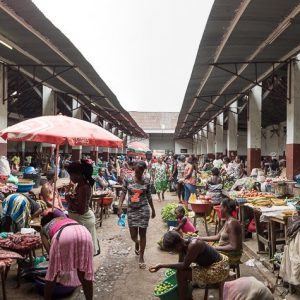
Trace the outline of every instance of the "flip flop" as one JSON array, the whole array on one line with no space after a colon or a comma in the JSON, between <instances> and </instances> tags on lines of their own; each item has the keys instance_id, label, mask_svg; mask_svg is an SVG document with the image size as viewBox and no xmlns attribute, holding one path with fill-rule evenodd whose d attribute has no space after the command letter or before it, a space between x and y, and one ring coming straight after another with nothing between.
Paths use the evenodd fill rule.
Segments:
<instances>
[{"instance_id":1,"label":"flip flop","mask_svg":"<svg viewBox=\"0 0 300 300\"><path fill-rule=\"evenodd\" d=\"M139 263L139 268L142 269L146 269L146 263Z\"/></svg>"},{"instance_id":2,"label":"flip flop","mask_svg":"<svg viewBox=\"0 0 300 300\"><path fill-rule=\"evenodd\" d=\"M135 253L138 257L140 255L140 251L135 249Z\"/></svg>"}]
</instances>

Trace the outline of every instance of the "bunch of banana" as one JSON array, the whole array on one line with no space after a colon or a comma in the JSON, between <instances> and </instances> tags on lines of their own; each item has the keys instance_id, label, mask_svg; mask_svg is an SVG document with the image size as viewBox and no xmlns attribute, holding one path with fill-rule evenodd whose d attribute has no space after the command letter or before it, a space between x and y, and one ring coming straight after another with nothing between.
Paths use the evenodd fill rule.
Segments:
<instances>
[{"instance_id":1,"label":"bunch of banana","mask_svg":"<svg viewBox=\"0 0 300 300\"><path fill-rule=\"evenodd\" d=\"M261 199L261 198L257 200L252 202L253 205L259 207L265 207L272 206L272 201L268 199Z\"/></svg>"},{"instance_id":2,"label":"bunch of banana","mask_svg":"<svg viewBox=\"0 0 300 300\"><path fill-rule=\"evenodd\" d=\"M286 201L282 199L272 198L271 201L272 201L272 205L278 206L282 206L286 205Z\"/></svg>"},{"instance_id":3,"label":"bunch of banana","mask_svg":"<svg viewBox=\"0 0 300 300\"><path fill-rule=\"evenodd\" d=\"M297 211L293 210L286 210L281 213L288 217L293 216L299 215L297 213Z\"/></svg>"}]
</instances>

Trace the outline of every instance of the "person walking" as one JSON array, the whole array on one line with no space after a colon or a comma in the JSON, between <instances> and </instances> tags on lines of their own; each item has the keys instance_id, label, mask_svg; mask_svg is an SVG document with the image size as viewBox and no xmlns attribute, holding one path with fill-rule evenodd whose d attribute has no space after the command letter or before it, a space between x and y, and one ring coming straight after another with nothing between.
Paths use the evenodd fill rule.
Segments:
<instances>
[{"instance_id":1,"label":"person walking","mask_svg":"<svg viewBox=\"0 0 300 300\"><path fill-rule=\"evenodd\" d=\"M184 197L185 205L187 206L190 196L192 193L196 193L196 173L194 169L193 161L193 157L190 156L187 160L187 163L185 167L184 174L184 190L185 192Z\"/></svg>"},{"instance_id":2,"label":"person walking","mask_svg":"<svg viewBox=\"0 0 300 300\"><path fill-rule=\"evenodd\" d=\"M153 203L151 194L150 183L144 176L144 172L147 167L145 162L140 161L135 164L135 174L130 174L125 178L120 199L119 207L118 212L119 217L122 213L122 205L125 199L127 192L128 194L128 208L127 213L129 230L130 232L131 238L135 243L135 254L139 256L139 266L142 270L146 268L145 260L144 259L144 255L146 244L146 235L150 217L150 207L151 209L151 219L155 218L155 211Z\"/></svg>"},{"instance_id":3,"label":"person walking","mask_svg":"<svg viewBox=\"0 0 300 300\"><path fill-rule=\"evenodd\" d=\"M168 185L167 172L167 167L165 163L163 162L163 158L161 157L159 157L157 163L156 162L153 166L154 173L153 171L154 180L154 184L158 198L159 202L162 200L164 200L164 194L167 189Z\"/></svg>"}]
</instances>

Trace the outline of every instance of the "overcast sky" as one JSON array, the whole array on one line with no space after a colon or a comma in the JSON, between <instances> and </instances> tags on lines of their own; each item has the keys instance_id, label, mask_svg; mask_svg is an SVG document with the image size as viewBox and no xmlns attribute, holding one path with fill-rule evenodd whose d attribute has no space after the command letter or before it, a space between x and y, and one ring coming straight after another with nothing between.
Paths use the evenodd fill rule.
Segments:
<instances>
[{"instance_id":1,"label":"overcast sky","mask_svg":"<svg viewBox=\"0 0 300 300\"><path fill-rule=\"evenodd\" d=\"M68 37L89 61L117 97L124 108L130 111L180 111L183 100L198 48L212 4L213 0L78 0L34 0L35 3L50 20Z\"/></svg>"}]
</instances>

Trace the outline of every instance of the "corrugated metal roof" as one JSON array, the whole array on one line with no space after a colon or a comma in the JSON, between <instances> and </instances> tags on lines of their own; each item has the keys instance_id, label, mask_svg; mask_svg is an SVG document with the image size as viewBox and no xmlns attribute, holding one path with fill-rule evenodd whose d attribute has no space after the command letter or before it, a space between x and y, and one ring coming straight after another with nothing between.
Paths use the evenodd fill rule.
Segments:
<instances>
[{"instance_id":1,"label":"corrugated metal roof","mask_svg":"<svg viewBox=\"0 0 300 300\"><path fill-rule=\"evenodd\" d=\"M45 84L57 91L71 94L79 98L82 103L89 103L93 98L85 95L98 96L104 96L106 97L95 102L96 106L88 105L90 109L112 123L125 133L132 135L141 137L146 135L129 114L120 104L117 98L97 73L92 66L64 34L52 24L30 0L2 0L0 3L0 39L9 43L15 49L11 50L5 47L0 47L0 59L4 62L9 64L24 65L52 65L75 66L75 67L57 76L46 81ZM53 69L52 67L37 68L22 66L20 70L30 76L40 80L44 80L52 75ZM55 67L56 74L67 68L60 67Z\"/></svg>"},{"instance_id":2,"label":"corrugated metal roof","mask_svg":"<svg viewBox=\"0 0 300 300\"><path fill-rule=\"evenodd\" d=\"M271 74L273 66L269 63L261 63L257 65L257 72L253 64L243 64L243 62L268 62L282 61L292 57L300 51L300 1L293 0L285 1L255 0L233 0L229 1L215 0L199 47L196 59L184 98L176 129L176 137L192 136L239 97L235 95L226 97L226 104L223 97L212 97L213 103L223 108L218 108L197 98L209 95L232 94L250 91L254 84L209 64L218 63L225 63L242 62L236 66L239 74L253 81L256 81L256 73L259 82ZM225 67L235 73L235 65L230 64ZM197 120L194 115L198 113ZM282 65L277 63L275 67Z\"/></svg>"}]
</instances>

